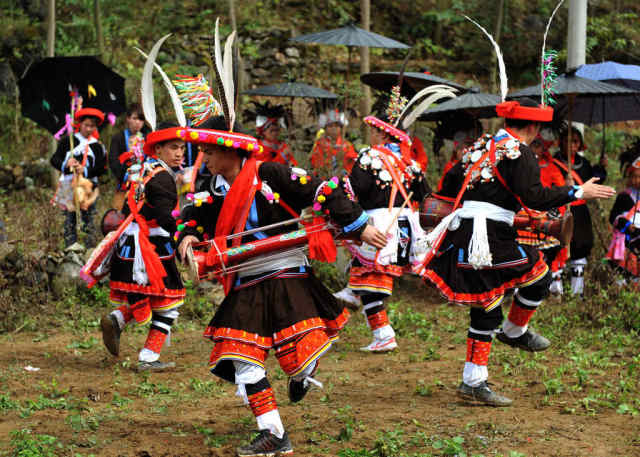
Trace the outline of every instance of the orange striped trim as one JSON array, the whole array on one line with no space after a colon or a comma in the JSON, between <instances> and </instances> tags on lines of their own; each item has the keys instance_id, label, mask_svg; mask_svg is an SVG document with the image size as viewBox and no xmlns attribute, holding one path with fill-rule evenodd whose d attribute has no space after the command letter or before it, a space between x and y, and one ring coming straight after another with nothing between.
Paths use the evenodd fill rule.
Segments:
<instances>
[{"instance_id":1,"label":"orange striped trim","mask_svg":"<svg viewBox=\"0 0 640 457\"><path fill-rule=\"evenodd\" d=\"M254 394L248 396L249 404L253 412L254 416L258 417L270 411L276 410L277 406L273 390L270 386L269 388Z\"/></svg>"},{"instance_id":2,"label":"orange striped trim","mask_svg":"<svg viewBox=\"0 0 640 457\"><path fill-rule=\"evenodd\" d=\"M423 279L431 281L446 298L452 302L473 305L477 305L488 311L496 307L502 300L507 290L517 287L524 287L532 284L536 282L546 275L549 269L541 253L539 253L539 259L530 270L520 277L507 282L498 287L488 291L480 293L462 293L454 292L436 272L430 269L426 269L423 274Z\"/></svg>"},{"instance_id":3,"label":"orange striped trim","mask_svg":"<svg viewBox=\"0 0 640 457\"><path fill-rule=\"evenodd\" d=\"M471 338L467 338L467 350L466 361L479 365L486 366L488 363L488 359L490 354L492 342L487 342L476 340Z\"/></svg>"}]
</instances>

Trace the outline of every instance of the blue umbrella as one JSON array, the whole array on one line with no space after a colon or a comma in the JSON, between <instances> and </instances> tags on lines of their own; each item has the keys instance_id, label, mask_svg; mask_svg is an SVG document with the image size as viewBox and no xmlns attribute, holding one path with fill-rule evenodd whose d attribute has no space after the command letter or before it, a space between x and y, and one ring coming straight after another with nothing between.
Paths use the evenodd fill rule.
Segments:
<instances>
[{"instance_id":1,"label":"blue umbrella","mask_svg":"<svg viewBox=\"0 0 640 457\"><path fill-rule=\"evenodd\" d=\"M636 65L626 65L610 61L600 63L583 65L576 71L576 75L585 78L602 81L623 86L632 89L640 90L640 66Z\"/></svg>"}]
</instances>

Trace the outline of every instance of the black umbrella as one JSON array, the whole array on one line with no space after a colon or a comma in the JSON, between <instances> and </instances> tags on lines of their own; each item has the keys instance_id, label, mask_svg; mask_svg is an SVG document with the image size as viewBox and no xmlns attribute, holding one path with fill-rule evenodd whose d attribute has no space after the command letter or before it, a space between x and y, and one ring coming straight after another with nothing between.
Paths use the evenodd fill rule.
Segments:
<instances>
[{"instance_id":1,"label":"black umbrella","mask_svg":"<svg viewBox=\"0 0 640 457\"><path fill-rule=\"evenodd\" d=\"M640 94L633 90L620 86L577 76L574 71L559 76L554 84L554 90L558 97L558 102L554 114L554 120L568 119L570 121L580 122L591 125L601 123L613 122L638 119L638 107L634 110L627 107L629 96ZM514 93L510 96L516 98L523 97L540 98L540 85L534 85Z\"/></svg>"},{"instance_id":2,"label":"black umbrella","mask_svg":"<svg viewBox=\"0 0 640 457\"><path fill-rule=\"evenodd\" d=\"M338 96L324 89L297 82L286 82L286 83L264 86L246 91L243 93L249 95L267 96L278 97L296 97L307 98L330 99L337 99Z\"/></svg>"},{"instance_id":3,"label":"black umbrella","mask_svg":"<svg viewBox=\"0 0 640 457\"><path fill-rule=\"evenodd\" d=\"M311 44L340 45L362 47L393 48L404 49L410 49L408 45L372 32L359 28L352 24L344 27L300 36L291 39L291 41L302 43Z\"/></svg>"},{"instance_id":4,"label":"black umbrella","mask_svg":"<svg viewBox=\"0 0 640 457\"><path fill-rule=\"evenodd\" d=\"M348 59L346 79L347 84L349 80L351 63L351 47L370 47L385 48L410 49L408 45L372 32L359 28L352 24L350 24L344 27L300 36L291 39L291 41L308 44L341 45L347 46L348 52ZM345 110L347 104L345 99Z\"/></svg>"},{"instance_id":5,"label":"black umbrella","mask_svg":"<svg viewBox=\"0 0 640 457\"><path fill-rule=\"evenodd\" d=\"M476 88L472 88L470 91L455 98L446 101L433 108L426 110L419 119L423 121L435 121L457 117L464 114L474 119L492 118L497 116L495 109L496 105L501 102L500 96L481 92Z\"/></svg>"},{"instance_id":6,"label":"black umbrella","mask_svg":"<svg viewBox=\"0 0 640 457\"><path fill-rule=\"evenodd\" d=\"M433 85L441 84L445 84L460 90L461 91L467 91L465 87L452 81L428 73L414 72L404 72L402 82L402 95L410 98L423 88ZM361 75L361 82L375 89L388 93L391 91L392 87L398 84L399 72L374 72Z\"/></svg>"},{"instance_id":7,"label":"black umbrella","mask_svg":"<svg viewBox=\"0 0 640 457\"><path fill-rule=\"evenodd\" d=\"M88 56L60 57L46 58L31 66L23 78L19 81L20 99L22 110L22 115L31 119L49 131L55 133L65 125L65 116L70 110L71 103L70 90L75 88L83 98L83 106L97 108L106 113L112 113L117 116L126 110L126 104L123 78L94 57Z\"/></svg>"}]
</instances>

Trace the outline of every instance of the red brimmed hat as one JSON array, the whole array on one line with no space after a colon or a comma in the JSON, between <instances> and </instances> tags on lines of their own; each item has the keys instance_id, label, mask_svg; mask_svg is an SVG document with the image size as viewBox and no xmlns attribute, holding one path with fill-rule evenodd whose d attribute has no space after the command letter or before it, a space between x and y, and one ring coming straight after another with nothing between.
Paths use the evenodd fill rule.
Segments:
<instances>
[{"instance_id":1,"label":"red brimmed hat","mask_svg":"<svg viewBox=\"0 0 640 457\"><path fill-rule=\"evenodd\" d=\"M85 117L93 117L98 119L98 125L101 125L104 121L105 115L101 110L94 108L82 108L75 112L74 119L77 121Z\"/></svg>"},{"instance_id":2,"label":"red brimmed hat","mask_svg":"<svg viewBox=\"0 0 640 457\"><path fill-rule=\"evenodd\" d=\"M147 135L144 146L144 153L151 156L155 155L154 146L159 143L172 140L181 140L192 143L201 144L214 144L228 148L245 150L249 152L255 151L259 153L262 152L263 147L258 144L258 140L251 136L239 133L204 129L197 129L182 127L173 127L152 132Z\"/></svg>"},{"instance_id":3,"label":"red brimmed hat","mask_svg":"<svg viewBox=\"0 0 640 457\"><path fill-rule=\"evenodd\" d=\"M517 101L506 101L496 105L496 112L498 116L508 119L516 119L527 120L537 122L551 122L553 119L553 114L554 110L549 106L540 105L537 107L531 107L523 106Z\"/></svg>"},{"instance_id":4,"label":"red brimmed hat","mask_svg":"<svg viewBox=\"0 0 640 457\"><path fill-rule=\"evenodd\" d=\"M411 140L408 134L396 127L374 116L368 116L364 118L364 122L369 125L374 127L386 133L395 138L401 143L406 143L411 144Z\"/></svg>"}]
</instances>

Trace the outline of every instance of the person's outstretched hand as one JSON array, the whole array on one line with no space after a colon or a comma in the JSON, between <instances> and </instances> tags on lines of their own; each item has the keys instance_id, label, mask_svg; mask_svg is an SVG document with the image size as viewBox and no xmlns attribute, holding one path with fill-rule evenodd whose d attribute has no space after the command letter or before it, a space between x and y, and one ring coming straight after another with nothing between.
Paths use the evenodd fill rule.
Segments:
<instances>
[{"instance_id":1,"label":"person's outstretched hand","mask_svg":"<svg viewBox=\"0 0 640 457\"><path fill-rule=\"evenodd\" d=\"M188 247L193 243L199 242L198 238L192 235L188 235L183 238L178 248L178 251L182 260L184 261Z\"/></svg>"},{"instance_id":2,"label":"person's outstretched hand","mask_svg":"<svg viewBox=\"0 0 640 457\"><path fill-rule=\"evenodd\" d=\"M595 177L590 179L580 186L583 191L582 199L586 200L599 198L600 199L610 198L616 194L616 190L609 186L597 184L596 183L600 178Z\"/></svg>"},{"instance_id":3,"label":"person's outstretched hand","mask_svg":"<svg viewBox=\"0 0 640 457\"><path fill-rule=\"evenodd\" d=\"M375 227L371 225L367 225L360 237L361 240L379 249L381 249L385 247L387 243L387 237Z\"/></svg>"}]
</instances>

